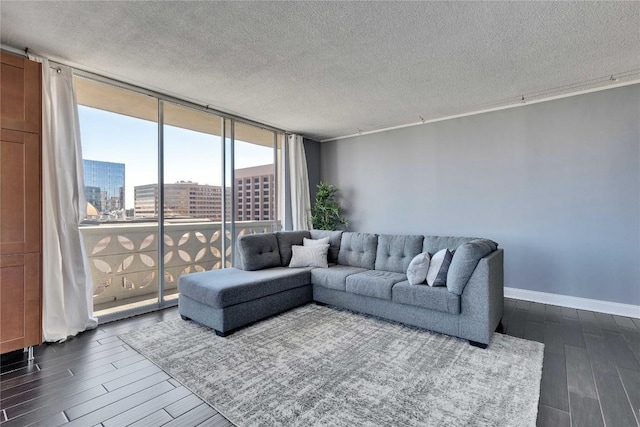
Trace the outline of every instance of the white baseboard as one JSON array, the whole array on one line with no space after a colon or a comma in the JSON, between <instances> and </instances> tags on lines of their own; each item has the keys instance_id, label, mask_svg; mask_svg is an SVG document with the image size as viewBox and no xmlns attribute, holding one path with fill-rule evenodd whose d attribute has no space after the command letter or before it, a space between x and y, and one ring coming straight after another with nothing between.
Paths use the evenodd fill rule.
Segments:
<instances>
[{"instance_id":1,"label":"white baseboard","mask_svg":"<svg viewBox=\"0 0 640 427\"><path fill-rule=\"evenodd\" d=\"M640 318L640 306L599 300L571 296L534 291L523 289L504 287L504 296L509 298L547 304L585 310L605 313L636 318Z\"/></svg>"}]
</instances>

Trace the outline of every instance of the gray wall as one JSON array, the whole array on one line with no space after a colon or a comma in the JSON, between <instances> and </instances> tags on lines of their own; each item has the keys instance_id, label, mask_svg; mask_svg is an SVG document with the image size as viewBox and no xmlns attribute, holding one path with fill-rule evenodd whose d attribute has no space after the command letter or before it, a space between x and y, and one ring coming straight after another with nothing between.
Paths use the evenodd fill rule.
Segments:
<instances>
[{"instance_id":1,"label":"gray wall","mask_svg":"<svg viewBox=\"0 0 640 427\"><path fill-rule=\"evenodd\" d=\"M305 138L303 141L305 150L305 155L307 163L310 192L311 205L313 206L317 190L317 186L320 182L321 170L321 150L319 142Z\"/></svg>"},{"instance_id":2,"label":"gray wall","mask_svg":"<svg viewBox=\"0 0 640 427\"><path fill-rule=\"evenodd\" d=\"M640 84L531 105L321 144L321 179L339 186L352 230L379 233L406 233L487 237L497 241L505 251L505 286L638 305L640 298Z\"/></svg>"}]
</instances>

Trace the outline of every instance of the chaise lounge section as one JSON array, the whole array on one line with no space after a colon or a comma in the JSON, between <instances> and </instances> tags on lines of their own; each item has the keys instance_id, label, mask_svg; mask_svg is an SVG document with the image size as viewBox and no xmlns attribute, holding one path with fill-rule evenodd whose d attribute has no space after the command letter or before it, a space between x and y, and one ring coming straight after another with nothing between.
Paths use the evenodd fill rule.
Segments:
<instances>
[{"instance_id":1,"label":"chaise lounge section","mask_svg":"<svg viewBox=\"0 0 640 427\"><path fill-rule=\"evenodd\" d=\"M191 274L180 277L179 312L184 319L191 319L214 329L218 335L225 336L242 327L312 301L372 315L468 340L471 344L482 347L487 346L503 315L503 250L490 240L460 237L441 237L414 235L384 235L313 230L246 235L239 238L237 247L240 267ZM432 287L426 284L410 285L406 274L411 260L421 252L435 253L445 248L455 251L446 278L446 286ZM304 238L319 239L329 237L328 268L289 268L293 245L302 245Z\"/></svg>"}]
</instances>

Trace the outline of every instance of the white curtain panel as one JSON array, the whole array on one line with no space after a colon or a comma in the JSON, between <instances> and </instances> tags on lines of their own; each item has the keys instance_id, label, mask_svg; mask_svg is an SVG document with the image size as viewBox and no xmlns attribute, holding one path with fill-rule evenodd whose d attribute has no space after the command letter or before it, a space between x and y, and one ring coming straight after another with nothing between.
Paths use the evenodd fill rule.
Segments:
<instances>
[{"instance_id":1,"label":"white curtain panel","mask_svg":"<svg viewBox=\"0 0 640 427\"><path fill-rule=\"evenodd\" d=\"M290 192L291 198L292 230L308 230L311 228L309 183L304 145L302 136L293 134L288 137Z\"/></svg>"},{"instance_id":2,"label":"white curtain panel","mask_svg":"<svg viewBox=\"0 0 640 427\"><path fill-rule=\"evenodd\" d=\"M42 134L43 244L43 339L48 342L61 341L80 332L97 326L97 320L93 315L93 288L89 265L79 227L80 222L86 215L86 201L84 191L82 156L78 112L71 68L61 66L55 69L50 68L48 60L33 58L42 63L43 88Z\"/></svg>"}]
</instances>

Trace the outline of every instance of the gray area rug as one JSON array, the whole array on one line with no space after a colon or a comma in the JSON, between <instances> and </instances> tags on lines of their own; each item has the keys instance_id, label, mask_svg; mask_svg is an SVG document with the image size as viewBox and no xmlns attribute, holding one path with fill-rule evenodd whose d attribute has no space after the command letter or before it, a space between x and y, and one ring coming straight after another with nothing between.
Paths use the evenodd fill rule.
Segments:
<instances>
[{"instance_id":1,"label":"gray area rug","mask_svg":"<svg viewBox=\"0 0 640 427\"><path fill-rule=\"evenodd\" d=\"M332 308L307 305L241 330L226 338L217 337L212 330L189 321L176 320L164 322L121 336L123 340L205 400L237 426L535 426L537 413L544 345L495 333L487 350L471 347L466 341Z\"/></svg>"}]
</instances>

